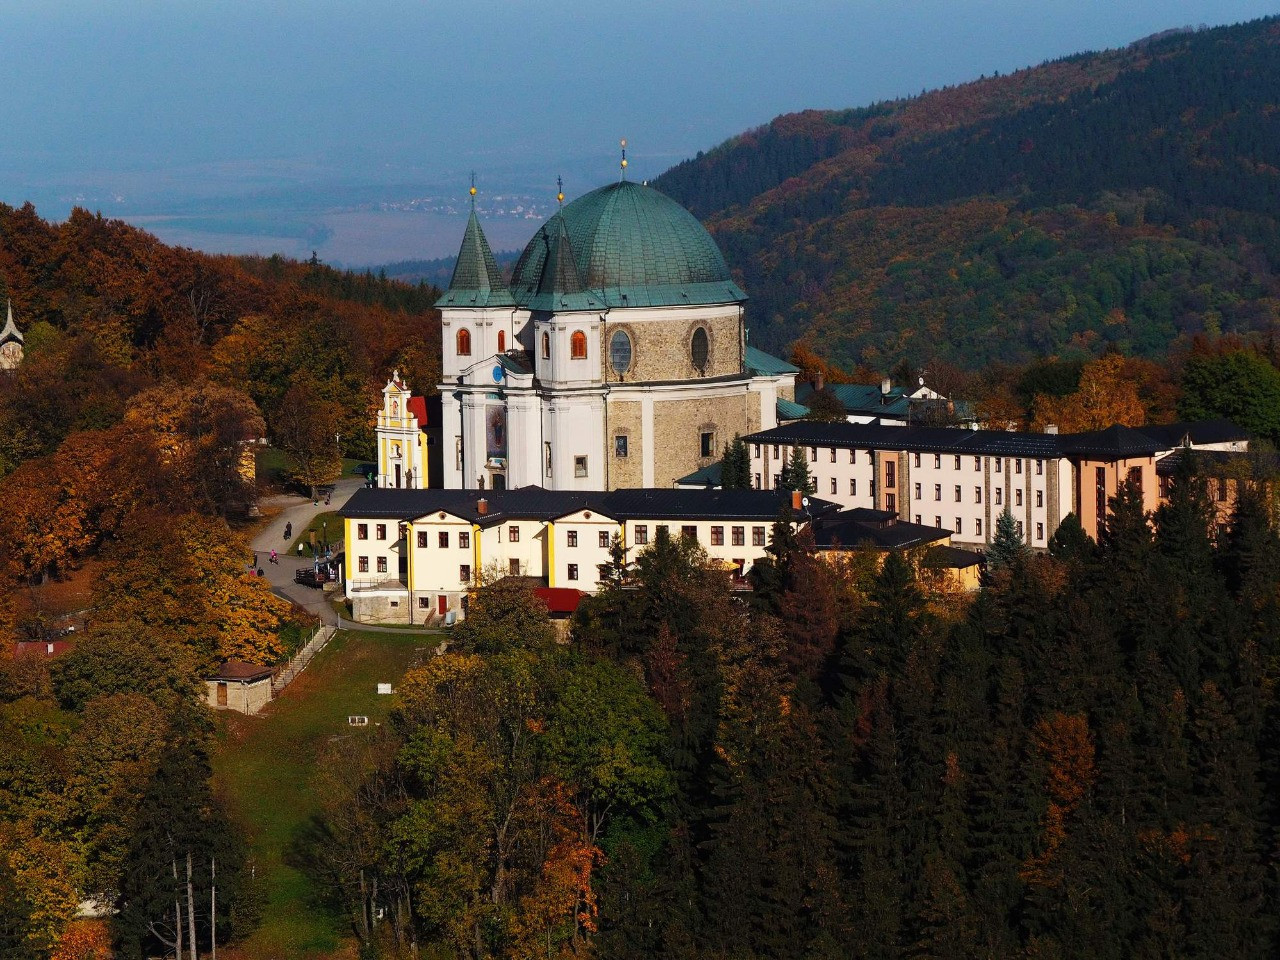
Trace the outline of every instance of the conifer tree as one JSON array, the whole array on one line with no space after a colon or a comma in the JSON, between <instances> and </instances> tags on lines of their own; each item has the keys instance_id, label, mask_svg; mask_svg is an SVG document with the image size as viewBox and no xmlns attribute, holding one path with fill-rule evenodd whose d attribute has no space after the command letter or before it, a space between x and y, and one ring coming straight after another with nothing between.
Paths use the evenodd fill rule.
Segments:
<instances>
[{"instance_id":1,"label":"conifer tree","mask_svg":"<svg viewBox=\"0 0 1280 960\"><path fill-rule=\"evenodd\" d=\"M1097 544L1084 530L1076 513L1070 511L1063 519L1048 543L1048 551L1051 556L1064 561L1083 561L1092 557Z\"/></svg>"},{"instance_id":2,"label":"conifer tree","mask_svg":"<svg viewBox=\"0 0 1280 960\"><path fill-rule=\"evenodd\" d=\"M814 489L814 483L810 473L807 459L801 447L797 446L793 448L791 456L781 473L779 486L783 489L808 493L812 493Z\"/></svg>"},{"instance_id":3,"label":"conifer tree","mask_svg":"<svg viewBox=\"0 0 1280 960\"><path fill-rule=\"evenodd\" d=\"M997 519L993 540L986 553L987 568L990 572L1013 567L1026 557L1027 551L1026 546L1018 532L1015 519L1007 506Z\"/></svg>"},{"instance_id":4,"label":"conifer tree","mask_svg":"<svg viewBox=\"0 0 1280 960\"><path fill-rule=\"evenodd\" d=\"M735 435L734 440L725 444L721 464L721 488L726 490L737 489L750 489L752 485L751 481L750 458L746 444L739 435Z\"/></svg>"}]
</instances>

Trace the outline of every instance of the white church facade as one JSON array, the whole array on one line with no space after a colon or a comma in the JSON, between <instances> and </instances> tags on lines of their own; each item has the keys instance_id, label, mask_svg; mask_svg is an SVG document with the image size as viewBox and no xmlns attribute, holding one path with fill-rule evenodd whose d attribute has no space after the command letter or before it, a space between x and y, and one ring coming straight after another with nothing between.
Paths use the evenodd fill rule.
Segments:
<instances>
[{"instance_id":1,"label":"white church facade","mask_svg":"<svg viewBox=\"0 0 1280 960\"><path fill-rule=\"evenodd\" d=\"M449 489L512 489L535 485L558 491L669 487L680 477L718 461L726 441L777 425L777 401L794 401L796 368L748 347L743 316L746 296L735 283L716 244L699 222L679 204L648 186L622 180L570 202L541 226L518 260L510 285L502 277L473 208L449 289L442 295L441 477L431 483Z\"/></svg>"}]
</instances>

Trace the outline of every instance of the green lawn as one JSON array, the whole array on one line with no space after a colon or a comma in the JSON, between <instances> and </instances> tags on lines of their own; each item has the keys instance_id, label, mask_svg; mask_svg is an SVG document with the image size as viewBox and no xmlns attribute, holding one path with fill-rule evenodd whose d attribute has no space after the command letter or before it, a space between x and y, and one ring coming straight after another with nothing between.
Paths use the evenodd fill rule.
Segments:
<instances>
[{"instance_id":1,"label":"green lawn","mask_svg":"<svg viewBox=\"0 0 1280 960\"><path fill-rule=\"evenodd\" d=\"M336 511L325 511L315 516L305 529L293 531L295 535L286 553L290 557L296 559L300 557L308 559L312 556L310 544L309 531L315 530L317 546L322 546L326 535L331 543L343 538L343 523ZM303 544L303 551L299 553L298 544Z\"/></svg>"},{"instance_id":2,"label":"green lawn","mask_svg":"<svg viewBox=\"0 0 1280 960\"><path fill-rule=\"evenodd\" d=\"M360 735L360 729L347 726L348 715L368 715L371 725L385 720L392 698L376 695L377 682L397 682L414 659L434 645L430 638L387 633L340 632L311 664L258 718L220 713L220 740L214 760L215 784L228 797L247 830L250 852L266 893L262 925L236 952L246 957L269 957L284 960L318 957L341 950L350 933L341 918L329 915L317 901L317 890L311 878L287 861L287 852L319 808L310 786L318 750L334 735Z\"/></svg>"},{"instance_id":3,"label":"green lawn","mask_svg":"<svg viewBox=\"0 0 1280 960\"><path fill-rule=\"evenodd\" d=\"M277 448L267 446L258 448L256 462L257 474L260 479L273 484L282 485L286 483L288 474L292 467L292 462L288 454ZM371 462L365 459L343 458L341 476L346 477L353 476L360 465Z\"/></svg>"}]
</instances>

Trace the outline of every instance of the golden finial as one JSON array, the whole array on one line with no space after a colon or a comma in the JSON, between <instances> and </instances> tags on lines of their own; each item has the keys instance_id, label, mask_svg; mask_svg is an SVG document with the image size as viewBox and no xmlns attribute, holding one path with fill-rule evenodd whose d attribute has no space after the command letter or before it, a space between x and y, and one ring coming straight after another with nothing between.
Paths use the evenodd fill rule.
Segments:
<instances>
[{"instance_id":1,"label":"golden finial","mask_svg":"<svg viewBox=\"0 0 1280 960\"><path fill-rule=\"evenodd\" d=\"M475 184L475 171L471 172L469 193L471 198L472 205L474 206L474 199L477 193L477 190Z\"/></svg>"},{"instance_id":2,"label":"golden finial","mask_svg":"<svg viewBox=\"0 0 1280 960\"><path fill-rule=\"evenodd\" d=\"M625 172L628 165L626 154L627 141L624 137L620 142L621 148L621 178L625 180Z\"/></svg>"},{"instance_id":3,"label":"golden finial","mask_svg":"<svg viewBox=\"0 0 1280 960\"><path fill-rule=\"evenodd\" d=\"M558 192L557 193L557 200L560 205L563 205L564 198L562 177L558 176L557 181Z\"/></svg>"}]
</instances>

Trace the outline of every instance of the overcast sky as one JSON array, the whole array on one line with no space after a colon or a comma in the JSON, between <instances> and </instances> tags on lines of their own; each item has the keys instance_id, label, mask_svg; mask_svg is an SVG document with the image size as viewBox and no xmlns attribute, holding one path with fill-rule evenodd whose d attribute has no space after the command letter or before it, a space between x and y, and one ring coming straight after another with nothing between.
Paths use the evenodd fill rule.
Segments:
<instances>
[{"instance_id":1,"label":"overcast sky","mask_svg":"<svg viewBox=\"0 0 1280 960\"><path fill-rule=\"evenodd\" d=\"M8 180L0 196L12 201L25 175L202 163L303 163L356 179L406 167L447 177L469 168L552 167L566 159L611 155L620 136L629 137L635 176L652 177L677 160L781 113L807 108L856 106L1088 49L1116 46L1167 27L1245 21L1277 11L1277 5L1249 0L769 0L449 0L0 0L0 169Z\"/></svg>"}]
</instances>

